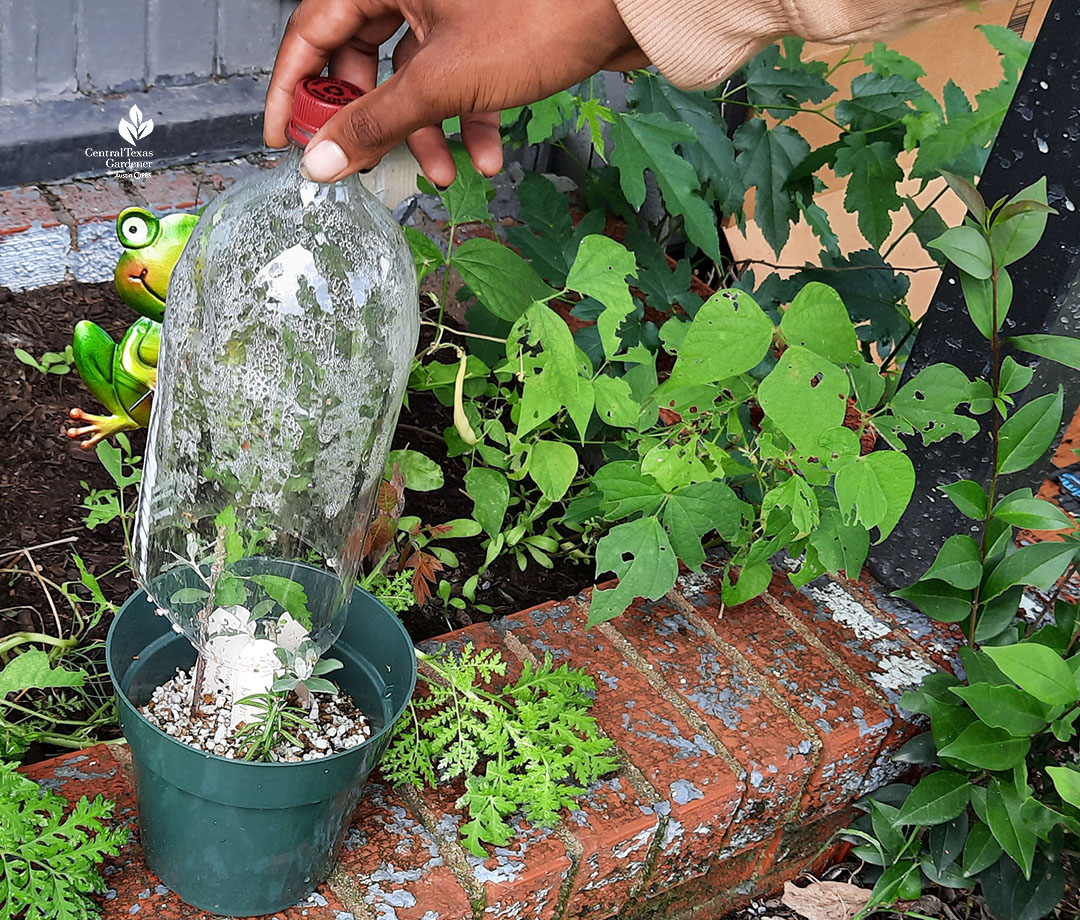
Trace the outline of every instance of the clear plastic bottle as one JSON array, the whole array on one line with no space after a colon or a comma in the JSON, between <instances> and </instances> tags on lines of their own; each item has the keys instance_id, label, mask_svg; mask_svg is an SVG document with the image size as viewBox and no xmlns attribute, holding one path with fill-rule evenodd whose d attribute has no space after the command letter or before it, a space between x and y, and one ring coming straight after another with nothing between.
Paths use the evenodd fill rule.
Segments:
<instances>
[{"instance_id":1,"label":"clear plastic bottle","mask_svg":"<svg viewBox=\"0 0 1080 920\"><path fill-rule=\"evenodd\" d=\"M418 338L419 320L416 274L408 245L388 210L354 176L326 185L305 180L298 168L303 145L336 110L361 94L351 83L319 77L298 85L288 132L295 145L282 164L236 184L206 207L173 273L167 298L160 360L136 525L135 560L139 579L153 601L212 663L232 670L235 692L255 692L268 684L267 668L303 674L341 633L343 606L354 584L375 494L381 479Z\"/></svg>"}]
</instances>

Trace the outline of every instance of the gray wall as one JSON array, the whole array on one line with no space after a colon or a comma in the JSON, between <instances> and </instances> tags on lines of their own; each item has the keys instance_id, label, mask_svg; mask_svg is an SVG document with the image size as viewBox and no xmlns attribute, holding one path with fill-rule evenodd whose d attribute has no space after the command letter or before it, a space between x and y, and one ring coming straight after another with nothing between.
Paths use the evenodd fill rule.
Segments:
<instances>
[{"instance_id":1,"label":"gray wall","mask_svg":"<svg viewBox=\"0 0 1080 920\"><path fill-rule=\"evenodd\" d=\"M280 36L297 0L0 0L0 103L15 103L137 91L153 86L172 86L199 83L213 77L265 72L271 68Z\"/></svg>"}]
</instances>

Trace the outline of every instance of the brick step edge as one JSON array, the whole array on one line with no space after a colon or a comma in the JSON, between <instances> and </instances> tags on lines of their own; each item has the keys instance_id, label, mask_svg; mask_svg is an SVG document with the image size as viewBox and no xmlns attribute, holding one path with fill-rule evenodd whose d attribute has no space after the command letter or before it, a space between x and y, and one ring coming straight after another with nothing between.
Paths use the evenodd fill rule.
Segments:
<instances>
[{"instance_id":1,"label":"brick step edge","mask_svg":"<svg viewBox=\"0 0 1080 920\"><path fill-rule=\"evenodd\" d=\"M284 920L462 920L714 918L775 891L828 856L836 831L853 820L852 802L901 774L890 754L920 729L898 705L900 694L933 670L953 666L960 634L891 599L868 578L855 582L822 578L797 591L780 572L763 598L720 612L717 570L685 574L663 600L639 603L608 624L585 630L587 594L444 635L423 646L474 644L499 649L512 666L548 655L590 672L598 686L594 713L602 730L615 742L623 768L594 785L554 830L518 823L519 837L482 860L464 851L457 839L456 792L391 789L374 776L359 807L331 880L307 900L274 916ZM105 866L104 917L210 918L185 905L147 870L139 847L129 753L123 743L99 746L30 766L26 774L71 799L102 792L117 802L117 820L133 831L127 848Z\"/></svg>"}]
</instances>

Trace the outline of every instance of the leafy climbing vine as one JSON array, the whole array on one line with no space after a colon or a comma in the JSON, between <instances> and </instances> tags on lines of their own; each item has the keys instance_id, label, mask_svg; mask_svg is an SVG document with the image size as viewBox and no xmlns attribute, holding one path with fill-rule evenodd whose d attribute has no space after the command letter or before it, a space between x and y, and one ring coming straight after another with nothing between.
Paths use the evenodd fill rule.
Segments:
<instances>
[{"instance_id":1,"label":"leafy climbing vine","mask_svg":"<svg viewBox=\"0 0 1080 920\"><path fill-rule=\"evenodd\" d=\"M1003 79L971 104L955 84L946 85L941 103L919 84L921 66L879 44L865 55L846 95L836 89L851 53L832 66L802 59L803 43L792 39L765 50L721 93L685 93L648 71L633 74L623 112L600 98L597 79L512 114L506 134L523 142L562 141L573 127L587 130L597 162L584 171L579 196L567 197L542 175L526 174L517 189L521 222L504 230L489 215L494 189L457 150L459 179L439 195L450 219L446 249L416 231L408 232L421 276L452 267L465 284L456 297L468 301L466 330L445 324L449 271L423 312L435 338L418 359L409 385L454 407L455 423L444 431L449 455L462 457L489 564L503 553L526 565L550 566L555 552L594 562L597 581L614 574L618 583L592 593L590 623L617 617L636 597L659 598L674 585L679 562L700 571L710 546L725 546L723 601L738 604L763 592L772 574L767 559L780 551L805 561L792 578L799 585L825 572L858 572L872 540L884 540L906 507L915 481L903 438L917 435L926 444L955 433L968 440L979 428L969 413L990 405L986 387L949 366L929 367L900 389L896 372L915 328L904 302L909 280L885 261L897 238L913 233L926 243L946 231L936 211L899 192L901 153L914 152L911 176L929 179L948 167L966 177L979 172L1024 62L1027 45L1003 28L982 28L1002 57ZM777 254L797 221L806 221L823 244L820 265L756 281L753 271L724 259L717 230L719 216L745 222L747 191L755 190L754 219ZM843 254L824 210L813 201L829 171L848 180L845 200L870 248ZM789 122L797 112L829 122L838 138L814 150ZM655 181L665 206L658 222L642 213L649 181ZM727 285L711 297L693 278L694 269ZM733 105L748 113L729 138L725 112ZM904 209L911 219L895 236L894 216ZM460 229L488 223L494 239ZM681 246L682 261L667 261L672 245ZM894 450L866 451L878 439Z\"/></svg>"}]
</instances>

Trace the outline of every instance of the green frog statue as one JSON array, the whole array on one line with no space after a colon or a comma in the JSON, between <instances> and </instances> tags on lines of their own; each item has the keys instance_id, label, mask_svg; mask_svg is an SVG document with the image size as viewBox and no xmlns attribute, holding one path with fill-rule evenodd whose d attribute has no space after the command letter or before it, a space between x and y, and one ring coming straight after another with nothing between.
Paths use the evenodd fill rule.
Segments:
<instances>
[{"instance_id":1,"label":"green frog statue","mask_svg":"<svg viewBox=\"0 0 1080 920\"><path fill-rule=\"evenodd\" d=\"M80 443L81 449L90 450L101 440L117 432L147 426L150 413L150 394L156 385L161 326L170 276L198 219L198 214L176 213L159 218L141 207L128 207L117 217L117 236L124 248L115 270L115 286L122 300L141 315L118 344L97 324L84 320L75 325L73 349L76 368L90 391L110 414L91 415L78 408L70 410L70 418L86 425L67 429L66 435L71 439L84 438Z\"/></svg>"}]
</instances>

